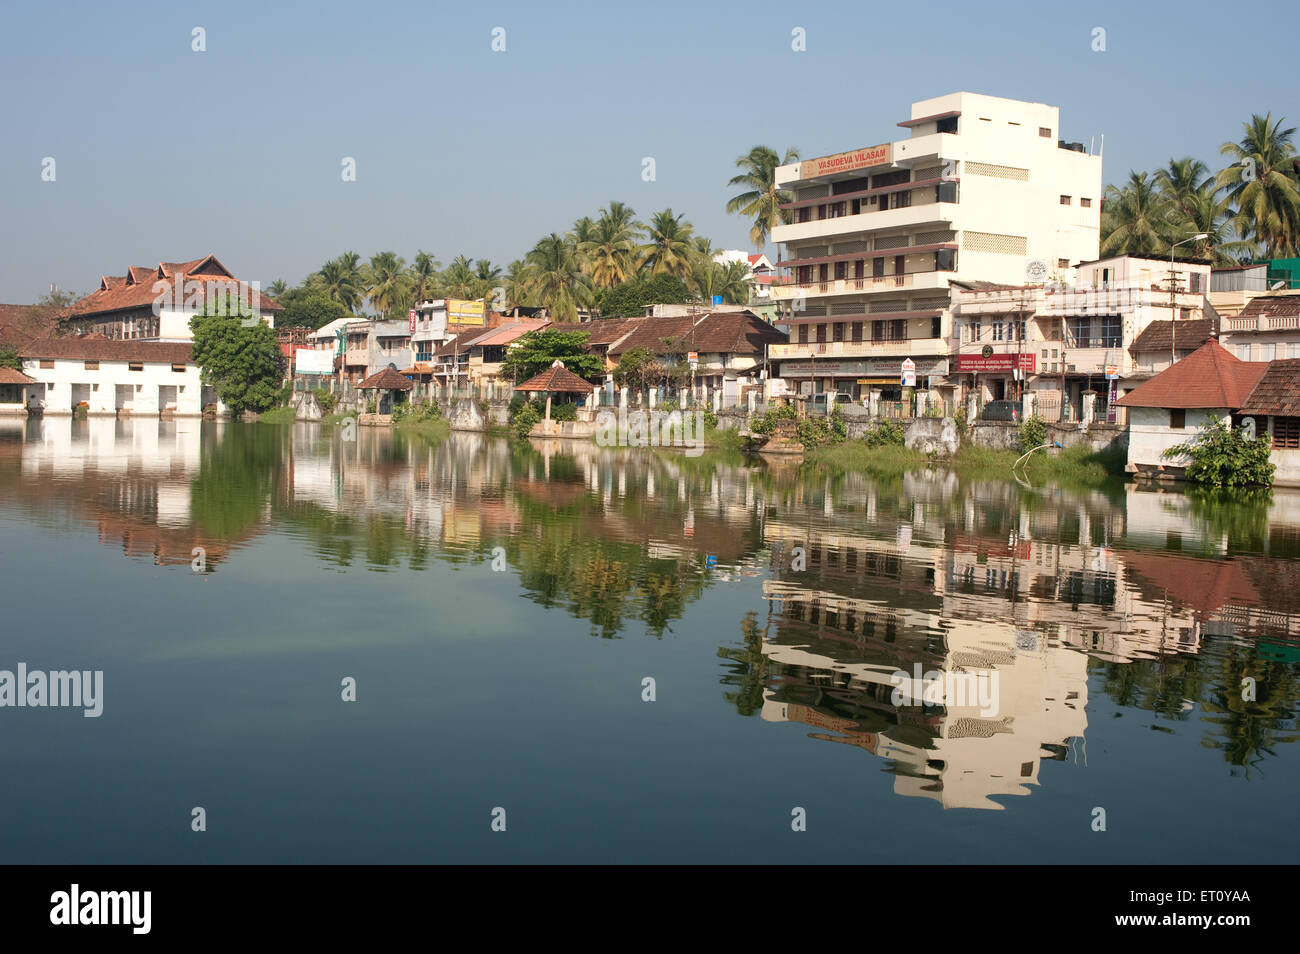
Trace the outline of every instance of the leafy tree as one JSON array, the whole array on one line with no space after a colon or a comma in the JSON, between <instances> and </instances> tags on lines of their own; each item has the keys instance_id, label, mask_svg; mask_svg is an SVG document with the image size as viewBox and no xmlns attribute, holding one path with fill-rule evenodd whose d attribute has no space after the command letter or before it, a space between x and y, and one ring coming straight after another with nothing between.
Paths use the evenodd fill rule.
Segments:
<instances>
[{"instance_id":1,"label":"leafy tree","mask_svg":"<svg viewBox=\"0 0 1300 954\"><path fill-rule=\"evenodd\" d=\"M650 387L666 379L666 369L653 352L645 348L635 348L623 353L613 374L614 380L620 387L628 386L640 389Z\"/></svg>"},{"instance_id":2,"label":"leafy tree","mask_svg":"<svg viewBox=\"0 0 1300 954\"><path fill-rule=\"evenodd\" d=\"M436 293L441 265L430 253L420 249L416 254L408 272L411 285L412 300L416 303L436 297Z\"/></svg>"},{"instance_id":3,"label":"leafy tree","mask_svg":"<svg viewBox=\"0 0 1300 954\"><path fill-rule=\"evenodd\" d=\"M22 363L16 351L11 348L0 348L0 367L5 367L20 371L22 370Z\"/></svg>"},{"instance_id":4,"label":"leafy tree","mask_svg":"<svg viewBox=\"0 0 1300 954\"><path fill-rule=\"evenodd\" d=\"M1103 237L1100 250L1103 255L1136 254L1150 255L1167 251L1169 244L1168 200L1161 191L1157 179L1144 172L1133 171L1124 187L1107 186L1102 212L1101 233Z\"/></svg>"},{"instance_id":5,"label":"leafy tree","mask_svg":"<svg viewBox=\"0 0 1300 954\"><path fill-rule=\"evenodd\" d=\"M747 304L749 300L749 268L747 263L738 261L716 262L709 259L702 259L696 262L692 272L691 283L692 289L706 304L712 301L713 296L721 295L726 304Z\"/></svg>"},{"instance_id":6,"label":"leafy tree","mask_svg":"<svg viewBox=\"0 0 1300 954\"><path fill-rule=\"evenodd\" d=\"M317 274L317 281L328 297L340 303L350 311L354 312L362 300L366 283L359 255L354 252L346 252L330 262L325 263Z\"/></svg>"},{"instance_id":7,"label":"leafy tree","mask_svg":"<svg viewBox=\"0 0 1300 954\"><path fill-rule=\"evenodd\" d=\"M271 328L257 318L233 296L226 296L226 300L209 303L204 311L191 318L193 360L199 365L203 382L215 388L220 398L235 417L247 410L262 412L274 406L287 366Z\"/></svg>"},{"instance_id":8,"label":"leafy tree","mask_svg":"<svg viewBox=\"0 0 1300 954\"><path fill-rule=\"evenodd\" d=\"M294 289L281 296L281 302L284 306L284 311L277 317L277 325L281 327L305 327L316 330L333 321L349 315L348 309L338 302L330 298L322 291L307 289Z\"/></svg>"},{"instance_id":9,"label":"leafy tree","mask_svg":"<svg viewBox=\"0 0 1300 954\"><path fill-rule=\"evenodd\" d=\"M633 210L621 203L612 200L602 213L589 239L579 245L579 250L586 263L588 273L597 287L607 289L612 288L630 278L637 269L636 232L639 226L633 219Z\"/></svg>"},{"instance_id":10,"label":"leafy tree","mask_svg":"<svg viewBox=\"0 0 1300 954\"><path fill-rule=\"evenodd\" d=\"M382 316L387 316L395 311L405 309L410 299L410 278L405 269L405 260L392 252L382 252L372 256L366 273L367 279L366 295L376 312Z\"/></svg>"},{"instance_id":11,"label":"leafy tree","mask_svg":"<svg viewBox=\"0 0 1300 954\"><path fill-rule=\"evenodd\" d=\"M559 358L568 370L585 379L594 379L604 373L604 363L602 358L585 350L590 333L578 331L558 331L542 329L523 335L507 352L502 365L502 374L515 383L525 381L548 368Z\"/></svg>"},{"instance_id":12,"label":"leafy tree","mask_svg":"<svg viewBox=\"0 0 1300 954\"><path fill-rule=\"evenodd\" d=\"M1173 446L1164 451L1162 456L1168 459L1189 458L1190 462L1185 469L1185 476L1192 483L1215 487L1235 487L1268 486L1272 484L1275 467L1270 458L1271 441L1268 435L1261 435L1252 440L1246 437L1244 428L1231 428L1221 420L1216 420L1190 441Z\"/></svg>"},{"instance_id":13,"label":"leafy tree","mask_svg":"<svg viewBox=\"0 0 1300 954\"><path fill-rule=\"evenodd\" d=\"M669 275L651 276L639 274L602 294L599 303L602 317L636 317L644 314L648 304L684 303L691 299L689 293L681 278Z\"/></svg>"},{"instance_id":14,"label":"leafy tree","mask_svg":"<svg viewBox=\"0 0 1300 954\"><path fill-rule=\"evenodd\" d=\"M443 274L443 286L449 297L468 300L473 300L479 297L480 282L476 275L469 259L463 255L458 255Z\"/></svg>"},{"instance_id":15,"label":"leafy tree","mask_svg":"<svg viewBox=\"0 0 1300 954\"><path fill-rule=\"evenodd\" d=\"M740 214L753 219L749 237L757 249L761 249L768 241L772 228L786 220L786 214L779 209L780 204L793 201L793 194L777 188L775 182L776 169L781 165L791 163L799 158L799 152L793 148L787 149L783 159L769 147L760 145L752 148L749 153L736 159L736 166L744 171L729 181L728 185L747 187L745 191L731 198L726 205L726 212Z\"/></svg>"}]
</instances>

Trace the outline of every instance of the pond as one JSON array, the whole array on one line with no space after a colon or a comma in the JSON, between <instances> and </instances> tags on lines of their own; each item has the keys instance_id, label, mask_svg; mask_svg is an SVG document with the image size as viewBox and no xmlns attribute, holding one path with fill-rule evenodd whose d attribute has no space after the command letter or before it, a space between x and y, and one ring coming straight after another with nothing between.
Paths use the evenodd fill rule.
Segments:
<instances>
[{"instance_id":1,"label":"pond","mask_svg":"<svg viewBox=\"0 0 1300 954\"><path fill-rule=\"evenodd\" d=\"M1300 494L1228 502L1119 482L1099 489L1033 487L936 470L865 475L709 453L702 457L561 442L521 444L462 432L438 441L401 430L320 426L50 418L0 424L0 577L5 601L0 673L49 674L48 692L0 705L0 752L9 782L0 793L0 856L11 862L741 862L1230 863L1291 861L1300 843L1289 818L1300 779L1295 720L1300 670ZM55 706L54 674L77 671L99 687L95 704Z\"/></svg>"}]
</instances>

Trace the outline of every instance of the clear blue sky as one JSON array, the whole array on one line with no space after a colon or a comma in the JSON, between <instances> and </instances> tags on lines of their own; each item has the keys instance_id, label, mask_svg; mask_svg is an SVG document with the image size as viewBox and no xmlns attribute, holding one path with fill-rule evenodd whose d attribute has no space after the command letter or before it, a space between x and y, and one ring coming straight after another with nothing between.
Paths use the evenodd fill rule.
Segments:
<instances>
[{"instance_id":1,"label":"clear blue sky","mask_svg":"<svg viewBox=\"0 0 1300 954\"><path fill-rule=\"evenodd\" d=\"M657 0L643 3L164 3L8 4L0 21L0 302L33 302L49 285L89 292L103 273L214 252L243 279L296 281L341 251L393 250L408 260L422 247L446 263L459 252L505 265L547 232L564 230L611 199L626 201L642 216L669 205L721 247L747 247L747 223L723 212L735 158L758 142L814 156L895 138L912 101L962 89L1060 106L1063 138L1084 141L1104 133L1106 182L1189 153L1218 168L1220 143L1237 137L1250 113L1271 111L1300 123L1291 33L1205 3L978 4L714 3ZM357 182L342 183L340 161L347 155L357 160ZM1107 52L1091 52L1091 30L1107 29ZM491 30L505 27L507 51L491 52ZM791 51L792 28L806 29L807 52ZM641 181L643 156L656 159L657 181ZM191 51L191 30L205 28L207 52ZM45 156L56 158L56 182L40 181Z\"/></svg>"}]
</instances>

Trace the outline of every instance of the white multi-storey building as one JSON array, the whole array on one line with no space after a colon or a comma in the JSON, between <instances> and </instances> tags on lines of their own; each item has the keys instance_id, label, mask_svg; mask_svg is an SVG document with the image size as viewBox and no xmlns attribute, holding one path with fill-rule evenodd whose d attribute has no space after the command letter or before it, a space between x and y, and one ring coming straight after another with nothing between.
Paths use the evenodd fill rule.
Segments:
<instances>
[{"instance_id":1,"label":"white multi-storey building","mask_svg":"<svg viewBox=\"0 0 1300 954\"><path fill-rule=\"evenodd\" d=\"M898 124L910 130L908 138L782 166L776 172L776 185L793 193L794 201L783 206L791 220L773 229L773 239L785 249L777 265L788 271L787 282L774 286L773 297L787 306L792 342L771 348L781 376L806 393L837 389L862 400L872 389L887 399L898 396L903 361L914 361L917 388L939 389L949 399L957 396L950 358L955 348L948 285L955 278L1019 284L1029 279L1065 278L1075 264L1098 258L1102 180L1101 157L1061 138L1057 107L961 92L912 104L911 118Z\"/></svg>"}]
</instances>

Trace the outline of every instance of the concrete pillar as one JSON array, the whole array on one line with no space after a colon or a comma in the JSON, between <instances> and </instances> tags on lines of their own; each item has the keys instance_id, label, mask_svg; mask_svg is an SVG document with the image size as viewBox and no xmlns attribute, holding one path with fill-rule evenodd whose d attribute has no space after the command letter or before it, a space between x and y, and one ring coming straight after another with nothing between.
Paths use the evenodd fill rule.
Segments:
<instances>
[{"instance_id":1,"label":"concrete pillar","mask_svg":"<svg viewBox=\"0 0 1300 954\"><path fill-rule=\"evenodd\" d=\"M1035 397L1034 392L1027 389L1023 392L1022 399L1022 420L1026 420L1033 416L1034 412Z\"/></svg>"},{"instance_id":2,"label":"concrete pillar","mask_svg":"<svg viewBox=\"0 0 1300 954\"><path fill-rule=\"evenodd\" d=\"M754 391L750 391L747 396L748 408L748 412L751 416L755 413L756 409L757 393Z\"/></svg>"},{"instance_id":3,"label":"concrete pillar","mask_svg":"<svg viewBox=\"0 0 1300 954\"><path fill-rule=\"evenodd\" d=\"M722 394L721 390L714 390L712 397L712 409L715 414L721 409L722 398Z\"/></svg>"},{"instance_id":4,"label":"concrete pillar","mask_svg":"<svg viewBox=\"0 0 1300 954\"><path fill-rule=\"evenodd\" d=\"M630 389L626 386L620 389L620 407L628 407L628 402Z\"/></svg>"},{"instance_id":5,"label":"concrete pillar","mask_svg":"<svg viewBox=\"0 0 1300 954\"><path fill-rule=\"evenodd\" d=\"M689 392L687 388L679 388L678 401L679 407L683 409L687 407L687 397Z\"/></svg>"},{"instance_id":6,"label":"concrete pillar","mask_svg":"<svg viewBox=\"0 0 1300 954\"><path fill-rule=\"evenodd\" d=\"M881 391L873 389L869 392L868 403L868 408L870 416L875 417L879 414L880 396Z\"/></svg>"},{"instance_id":7,"label":"concrete pillar","mask_svg":"<svg viewBox=\"0 0 1300 954\"><path fill-rule=\"evenodd\" d=\"M1092 393L1085 393L1083 396L1083 404L1081 420L1081 429L1085 429L1092 423L1094 415L1094 408L1096 395Z\"/></svg>"},{"instance_id":8,"label":"concrete pillar","mask_svg":"<svg viewBox=\"0 0 1300 954\"><path fill-rule=\"evenodd\" d=\"M967 423L972 423L977 419L978 411L978 403L976 390L972 389L967 398Z\"/></svg>"},{"instance_id":9,"label":"concrete pillar","mask_svg":"<svg viewBox=\"0 0 1300 954\"><path fill-rule=\"evenodd\" d=\"M648 393L648 404L650 409L653 410L656 408L657 400L657 392L652 389Z\"/></svg>"}]
</instances>

